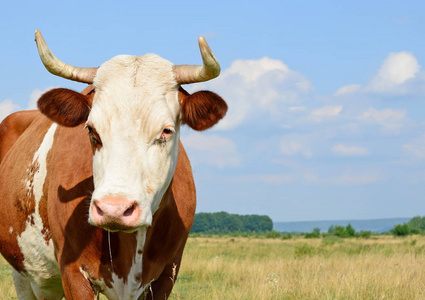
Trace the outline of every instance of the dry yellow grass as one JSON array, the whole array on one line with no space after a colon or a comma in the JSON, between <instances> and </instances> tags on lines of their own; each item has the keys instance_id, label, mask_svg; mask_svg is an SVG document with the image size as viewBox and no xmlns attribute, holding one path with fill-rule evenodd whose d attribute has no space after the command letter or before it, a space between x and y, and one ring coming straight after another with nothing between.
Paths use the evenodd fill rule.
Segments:
<instances>
[{"instance_id":1,"label":"dry yellow grass","mask_svg":"<svg viewBox=\"0 0 425 300\"><path fill-rule=\"evenodd\" d=\"M341 240L319 239L314 240L296 239L288 241L278 240L259 240L235 238L220 239L204 238L190 239L186 250L180 275L172 295L172 299L224 299L266 299L425 299L425 238L419 237L404 239L397 239L390 237L380 237L376 240L352 239Z\"/></svg>"},{"instance_id":2,"label":"dry yellow grass","mask_svg":"<svg viewBox=\"0 0 425 300\"><path fill-rule=\"evenodd\" d=\"M186 248L179 277L170 299L174 300L189 299L357 299L425 299L425 237L420 236L405 238L381 237L370 239L301 239L283 240L218 237L206 238L190 238ZM0 299L16 299L9 267L1 260L0 267Z\"/></svg>"}]
</instances>

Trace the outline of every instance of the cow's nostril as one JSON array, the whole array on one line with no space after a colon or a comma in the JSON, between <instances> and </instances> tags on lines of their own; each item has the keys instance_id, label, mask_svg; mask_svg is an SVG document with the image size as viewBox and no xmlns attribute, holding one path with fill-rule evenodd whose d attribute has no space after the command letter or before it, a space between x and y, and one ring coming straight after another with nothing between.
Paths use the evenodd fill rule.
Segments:
<instances>
[{"instance_id":1,"label":"cow's nostril","mask_svg":"<svg viewBox=\"0 0 425 300\"><path fill-rule=\"evenodd\" d=\"M125 211L123 215L124 216L131 216L135 208L135 205L134 204L132 205L127 209Z\"/></svg>"},{"instance_id":2,"label":"cow's nostril","mask_svg":"<svg viewBox=\"0 0 425 300\"><path fill-rule=\"evenodd\" d=\"M103 216L104 214L103 212L96 202L95 200L94 204L96 209L96 211L99 216Z\"/></svg>"}]
</instances>

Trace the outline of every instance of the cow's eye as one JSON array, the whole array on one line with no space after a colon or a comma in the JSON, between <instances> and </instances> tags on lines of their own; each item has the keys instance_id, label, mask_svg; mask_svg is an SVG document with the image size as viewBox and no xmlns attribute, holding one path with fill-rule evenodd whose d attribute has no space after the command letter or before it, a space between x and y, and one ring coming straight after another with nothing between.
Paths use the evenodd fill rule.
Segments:
<instances>
[{"instance_id":1,"label":"cow's eye","mask_svg":"<svg viewBox=\"0 0 425 300\"><path fill-rule=\"evenodd\" d=\"M165 139L170 137L173 133L173 131L169 128L164 128L161 135L162 136L160 137Z\"/></svg>"},{"instance_id":2,"label":"cow's eye","mask_svg":"<svg viewBox=\"0 0 425 300\"><path fill-rule=\"evenodd\" d=\"M96 131L92 126L88 125L86 125L86 129L87 128L90 141L93 145L102 145L102 143L100 137Z\"/></svg>"},{"instance_id":3,"label":"cow's eye","mask_svg":"<svg viewBox=\"0 0 425 300\"><path fill-rule=\"evenodd\" d=\"M171 139L172 135L173 135L174 131L172 128L168 127L164 127L161 133L161 135L157 140L157 142L162 143L164 143Z\"/></svg>"}]
</instances>

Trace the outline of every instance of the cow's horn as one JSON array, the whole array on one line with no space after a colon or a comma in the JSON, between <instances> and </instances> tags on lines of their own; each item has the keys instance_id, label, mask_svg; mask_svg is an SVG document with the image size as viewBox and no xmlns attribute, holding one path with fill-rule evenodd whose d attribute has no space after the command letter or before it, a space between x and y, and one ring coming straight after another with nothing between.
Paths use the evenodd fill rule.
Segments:
<instances>
[{"instance_id":1,"label":"cow's horn","mask_svg":"<svg viewBox=\"0 0 425 300\"><path fill-rule=\"evenodd\" d=\"M220 74L220 66L217 60L211 50L206 41L203 37L199 37L199 46L202 57L203 62L203 66L191 65L178 65L174 66L174 72L176 80L179 84L186 84L207 81L212 79L216 77Z\"/></svg>"},{"instance_id":2,"label":"cow's horn","mask_svg":"<svg viewBox=\"0 0 425 300\"><path fill-rule=\"evenodd\" d=\"M75 81L86 83L93 83L94 78L96 74L97 68L87 68L75 67L67 64L61 61L51 52L46 43L42 35L39 30L35 30L35 39L40 57L44 65L48 71L55 75L68 79Z\"/></svg>"}]
</instances>

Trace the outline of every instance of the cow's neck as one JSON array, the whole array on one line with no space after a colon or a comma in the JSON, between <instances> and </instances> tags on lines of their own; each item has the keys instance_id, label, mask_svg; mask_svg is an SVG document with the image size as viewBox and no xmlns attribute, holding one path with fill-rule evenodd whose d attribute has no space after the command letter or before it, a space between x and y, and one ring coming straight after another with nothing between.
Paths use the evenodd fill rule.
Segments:
<instances>
[{"instance_id":1,"label":"cow's neck","mask_svg":"<svg viewBox=\"0 0 425 300\"><path fill-rule=\"evenodd\" d=\"M120 233L105 233L108 237L108 253L102 253L107 256L110 264L108 269L112 272L109 284L101 284L100 290L110 299L138 299L143 294L147 292L152 282L160 275L155 271L143 268L144 251L147 232L152 229L141 228L132 234ZM118 242L121 246L126 245L131 246L134 250L130 265L126 272L119 267L123 265L123 260L130 259L127 257L120 257L120 253L115 257L114 243ZM166 209L169 204L169 198L171 194L171 183L162 199L161 204L158 210L154 215L154 219L161 215L162 211ZM127 275L122 274L123 270Z\"/></svg>"},{"instance_id":2,"label":"cow's neck","mask_svg":"<svg viewBox=\"0 0 425 300\"><path fill-rule=\"evenodd\" d=\"M104 230L104 240L107 240L107 247L103 247L103 251L102 256L105 262L101 268L100 278L96 279L90 278L90 280L94 289L103 293L111 300L138 299L147 289L149 285L142 286L140 283L142 274L143 264L143 250L146 238L146 228L142 228L131 234L128 234L120 232L116 233L110 233ZM135 255L127 255L131 247ZM117 248L118 243L122 249Z\"/></svg>"},{"instance_id":3,"label":"cow's neck","mask_svg":"<svg viewBox=\"0 0 425 300\"><path fill-rule=\"evenodd\" d=\"M114 270L114 260L112 257L111 263L112 275L112 279L111 283L113 291L105 292L109 298L114 298L107 294L111 293L122 296L122 298L115 298L118 299L138 299L141 294L147 289L148 285L144 286L141 286L140 281L142 276L143 260L143 250L146 238L146 228L141 228L134 233L136 239L136 243L134 251L134 257L133 257L127 278L120 277Z\"/></svg>"}]
</instances>

